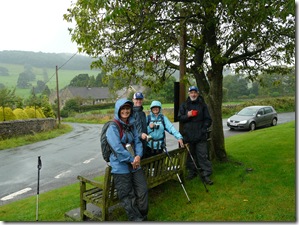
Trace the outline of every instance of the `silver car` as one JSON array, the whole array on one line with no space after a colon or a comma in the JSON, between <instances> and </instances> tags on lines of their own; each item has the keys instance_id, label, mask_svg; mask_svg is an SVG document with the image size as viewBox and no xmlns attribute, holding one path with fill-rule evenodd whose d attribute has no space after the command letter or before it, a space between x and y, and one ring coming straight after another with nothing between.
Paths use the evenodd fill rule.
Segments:
<instances>
[{"instance_id":1,"label":"silver car","mask_svg":"<svg viewBox=\"0 0 299 225\"><path fill-rule=\"evenodd\" d=\"M240 111L234 115L227 119L227 126L231 129L237 129L254 130L259 127L269 126L273 126L277 125L278 118L277 113L273 107L271 106L250 106L244 108Z\"/></svg>"}]
</instances>

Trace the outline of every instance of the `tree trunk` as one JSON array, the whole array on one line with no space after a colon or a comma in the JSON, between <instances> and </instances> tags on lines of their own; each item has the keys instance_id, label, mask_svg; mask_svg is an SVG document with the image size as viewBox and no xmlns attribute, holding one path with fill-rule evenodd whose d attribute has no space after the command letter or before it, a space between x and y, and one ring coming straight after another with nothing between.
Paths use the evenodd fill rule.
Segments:
<instances>
[{"instance_id":1,"label":"tree trunk","mask_svg":"<svg viewBox=\"0 0 299 225\"><path fill-rule=\"evenodd\" d=\"M211 137L210 145L211 157L213 159L216 157L217 160L223 162L228 160L227 155L225 150L224 137L222 119L222 95L223 97L222 90L223 80L222 69L218 69L215 73L215 71L209 73L210 88L209 93L207 97L207 102L210 113L213 121L212 122L210 137Z\"/></svg>"}]
</instances>

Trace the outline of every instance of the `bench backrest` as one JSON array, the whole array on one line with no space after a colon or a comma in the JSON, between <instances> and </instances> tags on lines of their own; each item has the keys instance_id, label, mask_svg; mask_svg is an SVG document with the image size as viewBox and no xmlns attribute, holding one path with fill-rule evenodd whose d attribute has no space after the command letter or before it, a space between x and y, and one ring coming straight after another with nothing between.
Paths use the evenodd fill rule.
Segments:
<instances>
[{"instance_id":1,"label":"bench backrest","mask_svg":"<svg viewBox=\"0 0 299 225\"><path fill-rule=\"evenodd\" d=\"M168 152L169 158L165 152L158 155L141 160L141 166L144 171L147 180L147 184L149 189L154 187L169 180L173 179L177 179L177 174L185 174L185 167L187 155L187 152L185 148L177 148L179 149L172 150Z\"/></svg>"},{"instance_id":2,"label":"bench backrest","mask_svg":"<svg viewBox=\"0 0 299 225\"><path fill-rule=\"evenodd\" d=\"M160 154L141 160L141 166L143 170L146 177L147 183L148 188L150 189L169 180L173 179L177 179L177 174L185 174L185 165L187 157L187 152L185 148L177 148L179 149L172 150L168 152L169 158L165 152ZM113 176L111 174L111 166L107 166L105 171L105 175L104 194L103 192L104 201L108 201L117 199L117 193L115 188ZM106 202L109 204L111 202Z\"/></svg>"}]
</instances>

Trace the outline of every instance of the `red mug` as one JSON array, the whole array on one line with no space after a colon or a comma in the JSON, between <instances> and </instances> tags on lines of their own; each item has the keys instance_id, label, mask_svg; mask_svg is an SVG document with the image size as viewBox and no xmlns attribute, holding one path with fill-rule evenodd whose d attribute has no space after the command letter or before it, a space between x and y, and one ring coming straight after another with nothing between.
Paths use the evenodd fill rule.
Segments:
<instances>
[{"instance_id":1,"label":"red mug","mask_svg":"<svg viewBox=\"0 0 299 225\"><path fill-rule=\"evenodd\" d=\"M198 111L196 110L191 110L192 114L193 117L198 115Z\"/></svg>"}]
</instances>

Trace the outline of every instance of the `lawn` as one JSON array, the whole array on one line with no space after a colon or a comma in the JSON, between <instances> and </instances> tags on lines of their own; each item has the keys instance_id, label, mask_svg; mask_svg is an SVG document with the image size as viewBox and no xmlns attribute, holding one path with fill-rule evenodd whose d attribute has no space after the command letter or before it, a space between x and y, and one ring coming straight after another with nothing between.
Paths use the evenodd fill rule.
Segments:
<instances>
[{"instance_id":1,"label":"lawn","mask_svg":"<svg viewBox=\"0 0 299 225\"><path fill-rule=\"evenodd\" d=\"M191 200L189 204L181 186L178 181L168 182L150 190L149 197L149 211L148 220L158 222L259 222L296 222L296 174L295 121L272 127L266 128L226 138L225 145L229 160L225 163L213 162L214 173L212 177L214 185L208 186L209 192L206 192L200 178L185 182L184 186ZM79 184L75 183L39 195L39 221L50 222L65 221L64 213L79 206ZM36 221L36 195L0 207L0 221ZM115 217L114 221L126 221L126 217L123 213Z\"/></svg>"}]
</instances>

